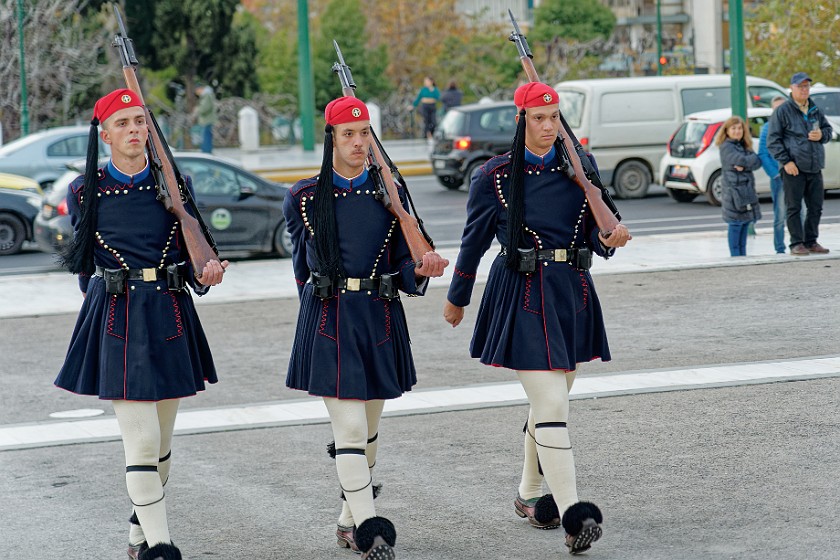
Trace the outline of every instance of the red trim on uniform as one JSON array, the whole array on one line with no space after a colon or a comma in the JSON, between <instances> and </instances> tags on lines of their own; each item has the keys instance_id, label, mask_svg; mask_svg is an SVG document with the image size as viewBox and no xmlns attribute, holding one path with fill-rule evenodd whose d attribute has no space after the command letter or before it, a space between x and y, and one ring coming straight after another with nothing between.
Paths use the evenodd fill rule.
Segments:
<instances>
[{"instance_id":1,"label":"red trim on uniform","mask_svg":"<svg viewBox=\"0 0 840 560\"><path fill-rule=\"evenodd\" d=\"M116 295L112 295L109 299L110 301L107 320L106 331L109 335L125 340L124 337L114 332L113 328L115 320L115 309L117 297Z\"/></svg>"},{"instance_id":2,"label":"red trim on uniform","mask_svg":"<svg viewBox=\"0 0 840 560\"><path fill-rule=\"evenodd\" d=\"M582 311L587 308L588 304L589 286L584 273L579 271L579 275L581 280L581 284L583 296L583 303L581 308L577 311L578 313Z\"/></svg>"},{"instance_id":3,"label":"red trim on uniform","mask_svg":"<svg viewBox=\"0 0 840 560\"><path fill-rule=\"evenodd\" d=\"M523 309L528 312L539 315L541 313L536 310L530 309L530 301L531 293L532 275L527 273L526 278Z\"/></svg>"},{"instance_id":4,"label":"red trim on uniform","mask_svg":"<svg viewBox=\"0 0 840 560\"><path fill-rule=\"evenodd\" d=\"M304 281L302 281L295 277L295 280L298 285L303 286L304 286L306 282Z\"/></svg>"},{"instance_id":5,"label":"red trim on uniform","mask_svg":"<svg viewBox=\"0 0 840 560\"><path fill-rule=\"evenodd\" d=\"M457 275L463 278L468 279L472 279L476 278L477 274L469 274L461 271L456 267L454 270Z\"/></svg>"},{"instance_id":6,"label":"red trim on uniform","mask_svg":"<svg viewBox=\"0 0 840 560\"><path fill-rule=\"evenodd\" d=\"M166 293L171 297L173 306L173 310L175 314L175 318L177 330L177 334L173 336L166 339L168 341L183 336L183 327L180 308L175 295L171 291Z\"/></svg>"},{"instance_id":7,"label":"red trim on uniform","mask_svg":"<svg viewBox=\"0 0 840 560\"><path fill-rule=\"evenodd\" d=\"M124 345L124 398L127 399L127 348L129 332L129 294L127 289L125 296L126 318L126 323Z\"/></svg>"},{"instance_id":8,"label":"red trim on uniform","mask_svg":"<svg viewBox=\"0 0 840 560\"><path fill-rule=\"evenodd\" d=\"M340 390L340 370L341 366L340 353L340 343L339 339L340 325L339 318L340 320L340 296L338 293L336 296L336 339L335 337L337 348L337 371L336 394L336 398L339 398Z\"/></svg>"},{"instance_id":9,"label":"red trim on uniform","mask_svg":"<svg viewBox=\"0 0 840 560\"><path fill-rule=\"evenodd\" d=\"M324 300L322 303L322 313L321 320L319 326L319 334L320 334L335 341L337 339L324 332L325 327L327 320L329 300Z\"/></svg>"},{"instance_id":10,"label":"red trim on uniform","mask_svg":"<svg viewBox=\"0 0 840 560\"><path fill-rule=\"evenodd\" d=\"M376 344L379 346L390 340L391 328L391 322L390 305L387 300L382 300L385 316L385 338L381 341Z\"/></svg>"},{"instance_id":11,"label":"red trim on uniform","mask_svg":"<svg viewBox=\"0 0 840 560\"><path fill-rule=\"evenodd\" d=\"M543 272L542 267L540 267L540 281L541 303L541 308L543 319L543 324L547 355L549 369L553 369L551 363L551 359L549 341L545 316L544 303L545 300L543 287L544 283Z\"/></svg>"}]
</instances>

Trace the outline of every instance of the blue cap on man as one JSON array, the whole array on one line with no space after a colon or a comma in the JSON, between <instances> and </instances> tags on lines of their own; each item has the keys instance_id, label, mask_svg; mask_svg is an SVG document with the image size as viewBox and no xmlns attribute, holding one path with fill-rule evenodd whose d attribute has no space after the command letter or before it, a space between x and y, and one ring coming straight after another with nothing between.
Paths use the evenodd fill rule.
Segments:
<instances>
[{"instance_id":1,"label":"blue cap on man","mask_svg":"<svg viewBox=\"0 0 840 560\"><path fill-rule=\"evenodd\" d=\"M811 82L813 81L806 73L802 72L798 72L792 75L791 81L791 85L798 85L805 81Z\"/></svg>"}]
</instances>

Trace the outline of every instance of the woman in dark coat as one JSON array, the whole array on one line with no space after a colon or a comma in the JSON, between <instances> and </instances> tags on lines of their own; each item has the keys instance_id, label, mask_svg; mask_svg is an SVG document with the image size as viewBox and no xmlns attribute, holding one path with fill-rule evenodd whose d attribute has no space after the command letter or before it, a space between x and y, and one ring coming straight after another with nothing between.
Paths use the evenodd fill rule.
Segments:
<instances>
[{"instance_id":1,"label":"woman in dark coat","mask_svg":"<svg viewBox=\"0 0 840 560\"><path fill-rule=\"evenodd\" d=\"M728 223L728 239L731 256L746 256L746 241L750 223L758 221L761 217L760 208L756 191L753 171L761 167L760 157L752 150L752 139L744 120L738 116L733 116L723 123L716 135L715 142L719 147L721 164L723 189L721 198L724 221Z\"/></svg>"}]
</instances>

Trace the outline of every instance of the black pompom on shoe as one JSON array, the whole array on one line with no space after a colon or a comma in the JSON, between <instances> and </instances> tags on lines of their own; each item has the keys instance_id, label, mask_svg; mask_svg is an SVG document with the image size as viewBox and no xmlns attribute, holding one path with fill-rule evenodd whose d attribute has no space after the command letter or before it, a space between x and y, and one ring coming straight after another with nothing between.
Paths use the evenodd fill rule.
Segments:
<instances>
[{"instance_id":1,"label":"black pompom on shoe","mask_svg":"<svg viewBox=\"0 0 840 560\"><path fill-rule=\"evenodd\" d=\"M601 527L603 520L602 513L596 505L590 502L577 502L567 509L562 518L562 525L567 535L566 544L571 554L578 554L589 550L592 543L598 540L602 535L603 531Z\"/></svg>"},{"instance_id":2,"label":"black pompom on shoe","mask_svg":"<svg viewBox=\"0 0 840 560\"><path fill-rule=\"evenodd\" d=\"M547 525L553 524L556 520L560 519L560 514L557 506L552 494L546 494L537 501L534 508L534 515L535 520L542 524Z\"/></svg>"},{"instance_id":3,"label":"black pompom on shoe","mask_svg":"<svg viewBox=\"0 0 840 560\"><path fill-rule=\"evenodd\" d=\"M182 556L180 550L173 544L161 543L147 549L140 555L139 560L182 560Z\"/></svg>"},{"instance_id":4,"label":"black pompom on shoe","mask_svg":"<svg viewBox=\"0 0 840 560\"><path fill-rule=\"evenodd\" d=\"M396 555L393 549L396 539L396 531L394 525L386 518L377 516L368 519L361 523L355 530L355 543L362 552L362 560L394 560Z\"/></svg>"}]
</instances>

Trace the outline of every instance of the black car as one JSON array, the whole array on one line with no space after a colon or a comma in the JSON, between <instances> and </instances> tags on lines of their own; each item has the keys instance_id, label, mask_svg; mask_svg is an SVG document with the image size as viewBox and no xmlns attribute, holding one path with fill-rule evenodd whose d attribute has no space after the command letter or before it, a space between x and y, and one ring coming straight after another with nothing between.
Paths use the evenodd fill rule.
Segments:
<instances>
[{"instance_id":1,"label":"black car","mask_svg":"<svg viewBox=\"0 0 840 560\"><path fill-rule=\"evenodd\" d=\"M41 204L41 197L37 194L21 190L0 188L0 255L9 255L18 253L25 241L33 239L33 223Z\"/></svg>"},{"instance_id":2,"label":"black car","mask_svg":"<svg viewBox=\"0 0 840 560\"><path fill-rule=\"evenodd\" d=\"M180 172L191 177L196 196L196 204L221 253L275 254L281 257L289 257L292 251L291 240L287 232L282 210L283 203L288 187L267 180L245 170L235 164L213 156L193 152L173 154ZM70 182L81 173L84 161L54 182L53 187L44 197L40 212L35 221L35 237L42 251L53 252L70 240L72 233L66 202L66 193Z\"/></svg>"},{"instance_id":3,"label":"black car","mask_svg":"<svg viewBox=\"0 0 840 560\"><path fill-rule=\"evenodd\" d=\"M435 133L434 147L431 157L434 172L439 182L448 189L457 189L469 180L474 171L492 157L507 152L511 146L516 127L515 117L517 112L513 102L497 102L495 103L479 103L456 107L447 112Z\"/></svg>"}]
</instances>

